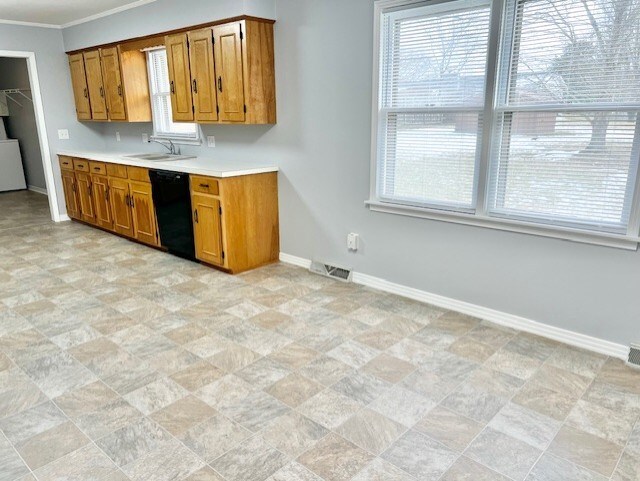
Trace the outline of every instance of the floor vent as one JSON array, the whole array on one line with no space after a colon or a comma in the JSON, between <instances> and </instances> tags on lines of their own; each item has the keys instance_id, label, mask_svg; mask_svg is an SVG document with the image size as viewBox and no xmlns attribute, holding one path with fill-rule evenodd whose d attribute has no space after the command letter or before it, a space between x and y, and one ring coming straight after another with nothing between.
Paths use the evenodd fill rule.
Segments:
<instances>
[{"instance_id":1,"label":"floor vent","mask_svg":"<svg viewBox=\"0 0 640 481\"><path fill-rule=\"evenodd\" d=\"M630 350L628 362L631 366L635 367L640 368L640 344L632 344Z\"/></svg>"},{"instance_id":2,"label":"floor vent","mask_svg":"<svg viewBox=\"0 0 640 481\"><path fill-rule=\"evenodd\" d=\"M345 282L351 282L352 276L352 270L340 267L331 265L316 261L313 261L310 268L311 272L335 279Z\"/></svg>"}]
</instances>

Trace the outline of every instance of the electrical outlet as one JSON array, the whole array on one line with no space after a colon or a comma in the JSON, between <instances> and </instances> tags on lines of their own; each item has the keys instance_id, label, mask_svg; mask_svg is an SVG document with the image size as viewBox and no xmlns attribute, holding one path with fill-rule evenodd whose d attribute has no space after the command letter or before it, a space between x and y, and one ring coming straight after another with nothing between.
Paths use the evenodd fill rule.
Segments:
<instances>
[{"instance_id":1,"label":"electrical outlet","mask_svg":"<svg viewBox=\"0 0 640 481\"><path fill-rule=\"evenodd\" d=\"M142 142L145 143L149 143L149 135L145 133L143 133L142 136Z\"/></svg>"},{"instance_id":2,"label":"electrical outlet","mask_svg":"<svg viewBox=\"0 0 640 481\"><path fill-rule=\"evenodd\" d=\"M347 246L349 250L354 251L358 251L359 247L359 235L355 233L350 233L348 236L347 242Z\"/></svg>"},{"instance_id":3,"label":"electrical outlet","mask_svg":"<svg viewBox=\"0 0 640 481\"><path fill-rule=\"evenodd\" d=\"M122 141L121 140L120 132L116 132L116 141L118 142Z\"/></svg>"},{"instance_id":4,"label":"electrical outlet","mask_svg":"<svg viewBox=\"0 0 640 481\"><path fill-rule=\"evenodd\" d=\"M210 148L214 148L216 145L215 136L207 136L207 146Z\"/></svg>"},{"instance_id":5,"label":"electrical outlet","mask_svg":"<svg viewBox=\"0 0 640 481\"><path fill-rule=\"evenodd\" d=\"M58 132L58 136L59 140L69 140L70 136L69 135L69 131L66 129L59 129Z\"/></svg>"}]
</instances>

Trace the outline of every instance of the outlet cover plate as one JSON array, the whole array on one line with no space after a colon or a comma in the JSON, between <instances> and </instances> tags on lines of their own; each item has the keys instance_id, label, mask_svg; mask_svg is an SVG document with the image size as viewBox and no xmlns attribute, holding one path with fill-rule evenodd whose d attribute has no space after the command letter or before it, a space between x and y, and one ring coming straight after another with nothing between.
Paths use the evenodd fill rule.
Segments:
<instances>
[{"instance_id":1,"label":"outlet cover plate","mask_svg":"<svg viewBox=\"0 0 640 481\"><path fill-rule=\"evenodd\" d=\"M68 129L59 129L58 132L58 136L59 140L69 140L69 138L70 138Z\"/></svg>"},{"instance_id":2,"label":"outlet cover plate","mask_svg":"<svg viewBox=\"0 0 640 481\"><path fill-rule=\"evenodd\" d=\"M207 146L210 148L214 148L216 145L215 136L207 136Z\"/></svg>"}]
</instances>

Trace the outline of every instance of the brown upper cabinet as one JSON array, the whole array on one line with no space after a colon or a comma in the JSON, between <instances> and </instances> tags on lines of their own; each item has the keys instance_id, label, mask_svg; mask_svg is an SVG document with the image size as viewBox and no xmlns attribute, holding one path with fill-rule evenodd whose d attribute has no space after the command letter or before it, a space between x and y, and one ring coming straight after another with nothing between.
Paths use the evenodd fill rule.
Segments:
<instances>
[{"instance_id":1,"label":"brown upper cabinet","mask_svg":"<svg viewBox=\"0 0 640 481\"><path fill-rule=\"evenodd\" d=\"M105 86L107 103L110 119L124 121L127 117L125 108L124 95L118 50L115 46L112 48L102 49L100 52L102 69L103 75L103 79Z\"/></svg>"},{"instance_id":2,"label":"brown upper cabinet","mask_svg":"<svg viewBox=\"0 0 640 481\"><path fill-rule=\"evenodd\" d=\"M79 120L91 120L91 112L85 67L83 55L82 53L69 56L69 62L72 84L77 115Z\"/></svg>"},{"instance_id":3,"label":"brown upper cabinet","mask_svg":"<svg viewBox=\"0 0 640 481\"><path fill-rule=\"evenodd\" d=\"M165 43L172 104L172 117L175 122L217 123L232 124L276 124L276 101L274 51L274 21L270 20L243 16L139 38L69 53L69 59L78 120L150 122L152 118L147 60L144 50Z\"/></svg>"},{"instance_id":4,"label":"brown upper cabinet","mask_svg":"<svg viewBox=\"0 0 640 481\"><path fill-rule=\"evenodd\" d=\"M240 22L213 27L214 51L217 79L218 101L221 121L232 122L245 122L246 107L244 95L243 50L242 46L244 25Z\"/></svg>"},{"instance_id":5,"label":"brown upper cabinet","mask_svg":"<svg viewBox=\"0 0 640 481\"><path fill-rule=\"evenodd\" d=\"M212 31L209 27L201 30L188 32L189 48L189 63L191 72L192 84L194 115L195 122L212 122L218 120L218 105L214 64L213 37Z\"/></svg>"},{"instance_id":6,"label":"brown upper cabinet","mask_svg":"<svg viewBox=\"0 0 640 481\"><path fill-rule=\"evenodd\" d=\"M193 122L194 118L194 113L192 93L191 74L189 66L188 36L185 32L165 37L170 84L172 111L174 121L186 121Z\"/></svg>"},{"instance_id":7,"label":"brown upper cabinet","mask_svg":"<svg viewBox=\"0 0 640 481\"><path fill-rule=\"evenodd\" d=\"M137 50L127 50L117 46L69 55L69 60L78 120L146 122L152 121L146 54Z\"/></svg>"},{"instance_id":8,"label":"brown upper cabinet","mask_svg":"<svg viewBox=\"0 0 640 481\"><path fill-rule=\"evenodd\" d=\"M173 110L173 120L203 123L257 124L276 124L276 108L273 29L273 22L251 19L247 19L166 36L165 43L168 58Z\"/></svg>"},{"instance_id":9,"label":"brown upper cabinet","mask_svg":"<svg viewBox=\"0 0 640 481\"><path fill-rule=\"evenodd\" d=\"M108 120L108 115L103 78L100 56L99 50L84 52L84 60L91 110L92 120Z\"/></svg>"}]
</instances>

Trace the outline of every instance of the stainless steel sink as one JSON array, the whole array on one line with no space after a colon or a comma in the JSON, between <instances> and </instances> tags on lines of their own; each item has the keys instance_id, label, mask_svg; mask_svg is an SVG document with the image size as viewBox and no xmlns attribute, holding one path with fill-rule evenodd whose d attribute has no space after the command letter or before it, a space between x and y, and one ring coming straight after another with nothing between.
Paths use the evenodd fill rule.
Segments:
<instances>
[{"instance_id":1,"label":"stainless steel sink","mask_svg":"<svg viewBox=\"0 0 640 481\"><path fill-rule=\"evenodd\" d=\"M182 160L195 158L195 156L182 155L166 154L155 154L137 154L126 156L126 158L145 161L159 162L172 161Z\"/></svg>"}]
</instances>

